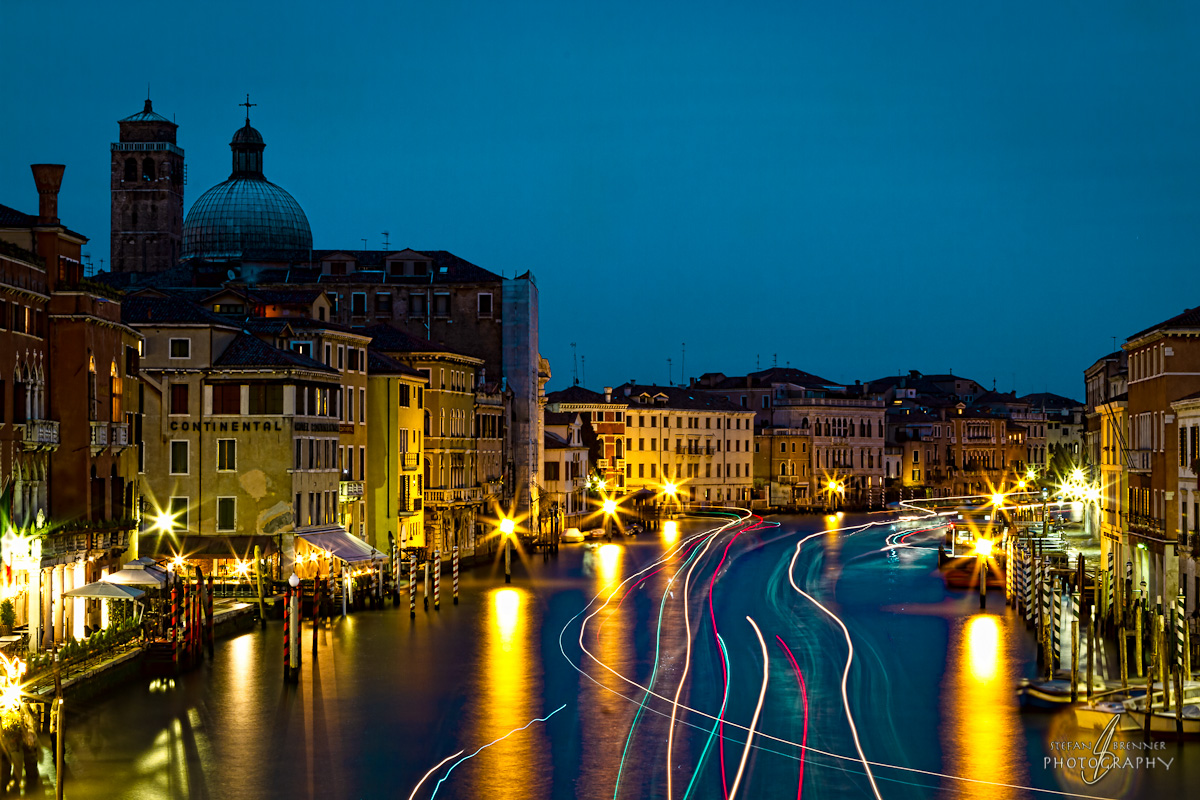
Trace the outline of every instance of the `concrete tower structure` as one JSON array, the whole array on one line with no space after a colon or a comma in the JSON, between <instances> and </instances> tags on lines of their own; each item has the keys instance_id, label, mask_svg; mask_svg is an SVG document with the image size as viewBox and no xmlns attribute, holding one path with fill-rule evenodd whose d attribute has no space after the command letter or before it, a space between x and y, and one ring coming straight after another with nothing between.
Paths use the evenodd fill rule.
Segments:
<instances>
[{"instance_id":1,"label":"concrete tower structure","mask_svg":"<svg viewBox=\"0 0 1200 800\"><path fill-rule=\"evenodd\" d=\"M110 251L111 267L114 272L160 272L176 264L182 251L184 171L184 151L176 145L177 125L153 111L151 101L147 98L143 111L119 120L119 141L111 144L111 234Z\"/></svg>"}]
</instances>

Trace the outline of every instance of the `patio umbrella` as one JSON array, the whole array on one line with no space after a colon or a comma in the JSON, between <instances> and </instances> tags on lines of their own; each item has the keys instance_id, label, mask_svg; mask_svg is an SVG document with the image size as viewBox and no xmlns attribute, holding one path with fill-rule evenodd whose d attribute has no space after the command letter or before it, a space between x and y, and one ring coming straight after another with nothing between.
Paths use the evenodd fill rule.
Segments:
<instances>
[{"instance_id":1,"label":"patio umbrella","mask_svg":"<svg viewBox=\"0 0 1200 800\"><path fill-rule=\"evenodd\" d=\"M166 585L167 575L165 571L149 566L135 562L130 562L123 569L103 577L102 582L125 585L135 585L161 587Z\"/></svg>"},{"instance_id":2,"label":"patio umbrella","mask_svg":"<svg viewBox=\"0 0 1200 800\"><path fill-rule=\"evenodd\" d=\"M63 597L74 597L125 600L134 600L145 595L143 590L104 581L98 581L63 593Z\"/></svg>"}]
</instances>

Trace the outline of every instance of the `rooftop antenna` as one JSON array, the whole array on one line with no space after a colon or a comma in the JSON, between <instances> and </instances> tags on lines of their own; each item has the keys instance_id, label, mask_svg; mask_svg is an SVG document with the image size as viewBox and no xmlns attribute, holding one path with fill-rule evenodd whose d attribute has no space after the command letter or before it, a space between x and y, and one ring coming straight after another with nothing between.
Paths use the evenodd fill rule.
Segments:
<instances>
[{"instance_id":1,"label":"rooftop antenna","mask_svg":"<svg viewBox=\"0 0 1200 800\"><path fill-rule=\"evenodd\" d=\"M685 368L686 366L686 342L681 343L681 379L680 386L687 386L686 372Z\"/></svg>"},{"instance_id":2,"label":"rooftop antenna","mask_svg":"<svg viewBox=\"0 0 1200 800\"><path fill-rule=\"evenodd\" d=\"M384 238L384 250L389 250L389 237L390 235L388 231L385 231L381 233Z\"/></svg>"},{"instance_id":3,"label":"rooftop antenna","mask_svg":"<svg viewBox=\"0 0 1200 800\"><path fill-rule=\"evenodd\" d=\"M585 371L586 363L585 356L581 355L580 358L580 379L586 386L586 376Z\"/></svg>"},{"instance_id":4,"label":"rooftop antenna","mask_svg":"<svg viewBox=\"0 0 1200 800\"><path fill-rule=\"evenodd\" d=\"M668 365L668 370L669 374L668 379L668 386L672 386L672 380L673 376L672 369L672 360L669 356L666 360Z\"/></svg>"},{"instance_id":5,"label":"rooftop antenna","mask_svg":"<svg viewBox=\"0 0 1200 800\"><path fill-rule=\"evenodd\" d=\"M257 104L250 103L248 92L246 95L246 102L237 105L246 107L246 124L249 125L250 123L249 115L250 111L250 108L257 106Z\"/></svg>"},{"instance_id":6,"label":"rooftop antenna","mask_svg":"<svg viewBox=\"0 0 1200 800\"><path fill-rule=\"evenodd\" d=\"M777 367L777 353L773 353L773 367Z\"/></svg>"},{"instance_id":7,"label":"rooftop antenna","mask_svg":"<svg viewBox=\"0 0 1200 800\"><path fill-rule=\"evenodd\" d=\"M1116 342L1117 340L1117 338L1118 337L1114 336L1112 337L1113 341L1113 346L1114 352L1117 348Z\"/></svg>"},{"instance_id":8,"label":"rooftop antenna","mask_svg":"<svg viewBox=\"0 0 1200 800\"><path fill-rule=\"evenodd\" d=\"M366 251L367 249L367 238L362 238L361 240L363 243L363 250Z\"/></svg>"},{"instance_id":9,"label":"rooftop antenna","mask_svg":"<svg viewBox=\"0 0 1200 800\"><path fill-rule=\"evenodd\" d=\"M576 343L571 341L570 345L572 350L573 364L573 385L579 385L578 358L576 352Z\"/></svg>"},{"instance_id":10,"label":"rooftop antenna","mask_svg":"<svg viewBox=\"0 0 1200 800\"><path fill-rule=\"evenodd\" d=\"M760 369L760 358L759 354L756 354L756 371Z\"/></svg>"}]
</instances>

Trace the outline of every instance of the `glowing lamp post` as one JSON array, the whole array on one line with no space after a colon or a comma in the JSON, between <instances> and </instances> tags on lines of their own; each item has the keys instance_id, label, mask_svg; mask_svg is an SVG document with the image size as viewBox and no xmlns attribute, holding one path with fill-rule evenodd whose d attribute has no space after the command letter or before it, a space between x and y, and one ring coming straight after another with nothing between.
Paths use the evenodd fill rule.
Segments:
<instances>
[{"instance_id":1,"label":"glowing lamp post","mask_svg":"<svg viewBox=\"0 0 1200 800\"><path fill-rule=\"evenodd\" d=\"M678 485L669 481L665 483L663 488L664 492L668 498L668 506L672 517L674 516L675 510L671 506L672 501L678 504Z\"/></svg>"},{"instance_id":2,"label":"glowing lamp post","mask_svg":"<svg viewBox=\"0 0 1200 800\"><path fill-rule=\"evenodd\" d=\"M505 556L505 582L511 585L511 543L512 537L515 531L515 521L509 518L503 518L500 523L499 528L504 540Z\"/></svg>"},{"instance_id":3,"label":"glowing lamp post","mask_svg":"<svg viewBox=\"0 0 1200 800\"><path fill-rule=\"evenodd\" d=\"M990 557L993 547L993 540L986 538L981 538L976 540L975 547L978 558L979 568L980 608L982 609L986 608L986 594L988 571L988 558Z\"/></svg>"},{"instance_id":4,"label":"glowing lamp post","mask_svg":"<svg viewBox=\"0 0 1200 800\"><path fill-rule=\"evenodd\" d=\"M612 527L613 519L616 513L617 505L615 501L610 498L606 498L603 502L603 511L605 515L605 520L606 536L609 541L612 537Z\"/></svg>"}]
</instances>

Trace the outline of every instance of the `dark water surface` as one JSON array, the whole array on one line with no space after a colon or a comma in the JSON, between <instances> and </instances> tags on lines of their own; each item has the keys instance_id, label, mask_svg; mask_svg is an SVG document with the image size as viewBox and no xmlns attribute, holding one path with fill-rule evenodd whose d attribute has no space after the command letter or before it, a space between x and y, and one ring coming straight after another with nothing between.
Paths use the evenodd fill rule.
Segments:
<instances>
[{"instance_id":1,"label":"dark water surface","mask_svg":"<svg viewBox=\"0 0 1200 800\"><path fill-rule=\"evenodd\" d=\"M1083 785L1077 771L1043 766L1052 741L1094 743L1096 731L1076 731L1070 715L1021 715L1012 689L1018 677L1035 675L1033 641L996 591L982 613L976 596L944 590L933 549L886 549L892 526L820 535L803 544L790 570L798 539L829 527L883 520L876 515L830 522L814 517L779 518L780 527L690 540L709 523L685 522L678 537L644 537L596 551L569 544L547 563L537 554L506 587L500 572L485 566L463 575L461 605L453 606L444 580L442 608L410 619L406 607L354 614L319 632L315 659L306 625L301 682L293 688L282 684L281 623L217 643L214 661L165 688L144 680L67 714L68 798L407 798L428 770L459 751L422 784L416 796L451 798L612 798L722 798L737 785L737 797L1057 798L1065 791L1100 797L1181 797L1200 783L1200 747L1168 744L1153 755L1172 761L1170 768L1115 770L1094 786ZM855 650L846 691L868 772L859 756L840 688L848 649L843 630L817 603L846 624ZM723 738L713 719L725 699L726 665L713 632L713 616L727 655L728 685ZM673 545L690 548L648 571L640 584L620 582L654 563ZM762 693L752 749L743 746ZM763 646L767 651L767 688L763 695Z\"/></svg>"}]
</instances>

